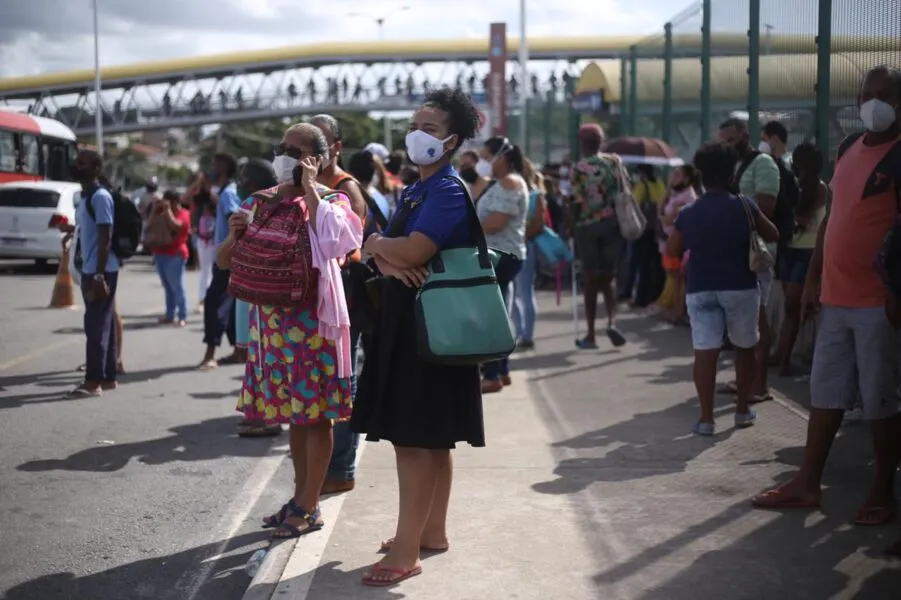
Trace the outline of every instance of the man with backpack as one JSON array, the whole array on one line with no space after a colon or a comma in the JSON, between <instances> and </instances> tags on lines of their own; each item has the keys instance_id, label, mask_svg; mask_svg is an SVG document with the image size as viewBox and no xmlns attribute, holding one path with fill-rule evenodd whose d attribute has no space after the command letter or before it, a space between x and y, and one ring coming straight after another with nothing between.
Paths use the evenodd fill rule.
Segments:
<instances>
[{"instance_id":1,"label":"man with backpack","mask_svg":"<svg viewBox=\"0 0 901 600\"><path fill-rule=\"evenodd\" d=\"M735 186L740 194L756 203L765 216L776 225L780 232L780 241L785 235L790 240L794 230L793 210L787 197L780 193L782 186L782 170L772 156L756 150L750 146L750 136L747 122L738 118L729 118L721 124L719 130L720 140L735 148L740 159L735 169ZM774 278L774 273L772 269L767 273L758 275L761 303L758 320L759 340L756 349L756 366L752 400L759 402L773 399L768 384L768 367L771 338L770 326L766 314L766 306ZM768 249L775 258L778 248L778 244L767 244Z\"/></svg>"},{"instance_id":2,"label":"man with backpack","mask_svg":"<svg viewBox=\"0 0 901 600\"><path fill-rule=\"evenodd\" d=\"M234 302L228 291L230 271L219 268L215 263L212 268L212 278L204 299L204 340L206 351L199 366L200 370L211 370L222 364L245 364L247 351L237 348L235 330L235 309ZM216 212L214 232L214 244L218 247L228 236L228 219L240 206L241 200L238 195L235 180L237 173L237 160L231 154L219 153L213 156L211 173L208 178L211 185L211 193L218 192L216 199ZM223 333L227 337L234 350L231 355L217 361L215 357L216 350L221 344Z\"/></svg>"},{"instance_id":3,"label":"man with backpack","mask_svg":"<svg viewBox=\"0 0 901 600\"><path fill-rule=\"evenodd\" d=\"M78 237L74 251L76 266L81 274L81 289L85 306L84 327L86 338L86 364L84 381L67 395L72 398L99 396L103 391L116 388L117 370L116 334L113 314L120 262L113 248L116 210L113 194L99 183L104 162L95 150L81 150L77 156L73 168L73 178L82 185L81 199L77 208Z\"/></svg>"}]
</instances>

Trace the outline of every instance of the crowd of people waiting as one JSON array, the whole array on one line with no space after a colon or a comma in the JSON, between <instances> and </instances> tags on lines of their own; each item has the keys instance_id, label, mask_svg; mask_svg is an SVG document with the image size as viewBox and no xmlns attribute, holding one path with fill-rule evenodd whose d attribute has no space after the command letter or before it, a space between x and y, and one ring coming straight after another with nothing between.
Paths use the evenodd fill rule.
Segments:
<instances>
[{"instance_id":1,"label":"crowd of people waiting","mask_svg":"<svg viewBox=\"0 0 901 600\"><path fill-rule=\"evenodd\" d=\"M453 467L451 451L458 442L485 446L481 395L500 391L512 381L507 359L460 365L433 363L418 354L414 303L436 253L473 244L473 218L499 257L493 271L513 317L520 351L534 349L535 287L542 260L535 238L551 227L574 239L579 261L588 333L576 343L583 351L596 348L597 294L603 297L607 319L604 332L615 347L628 342L616 322L618 303L626 299L645 307L659 297L667 321L690 324L700 416L692 431L701 436L716 435L713 411L718 356L725 347L735 351L736 429L755 424L754 403L771 399L765 372L773 360L787 373L799 324L818 313L819 324L811 376L812 409L804 462L798 477L753 499L756 506L773 509L816 508L820 501L820 475L844 412L859 405L872 424L878 476L854 522L875 526L895 518L894 477L901 455L897 345L901 308L874 260L887 233L893 231L901 186L901 72L878 66L862 81L860 103L865 132L843 141L830 185L820 179L825 159L812 143L799 144L789 155L785 127L776 122L764 125L760 149L751 148L749 123L733 118L720 125L718 139L703 144L691 164L672 170L668 181L648 166L630 175L619 156L603 152L604 130L592 123L579 129L580 159L540 171L508 138L498 137L456 154L479 131L478 111L466 93L446 88L430 92L412 118L404 155L390 155L376 144L343 161L340 122L327 114L287 127L271 162L254 158L241 167L232 155L216 154L211 169L188 190L198 217L181 208L181 197L166 192L147 209L147 237L166 229L152 251L166 297L162 322L183 325L188 310L182 275L191 233L207 250L203 300L205 349L200 369L240 363L245 371L238 404L240 436L279 435L287 424L295 481L294 496L262 522L277 538L302 536L321 529L320 496L354 489L358 435L395 445L400 501L395 535L380 545L386 555L364 577L365 585L390 585L422 572L421 553L448 551L447 518ZM81 151L75 165L84 190L78 216L88 369L80 393L93 395L116 386L117 358L113 310L119 260L109 249L116 204L99 180L103 164L96 152ZM786 315L774 357L764 308L774 279L783 287ZM648 219L643 235L626 242L617 221L623 195L631 195ZM223 359L215 358L224 334L235 350Z\"/></svg>"}]
</instances>

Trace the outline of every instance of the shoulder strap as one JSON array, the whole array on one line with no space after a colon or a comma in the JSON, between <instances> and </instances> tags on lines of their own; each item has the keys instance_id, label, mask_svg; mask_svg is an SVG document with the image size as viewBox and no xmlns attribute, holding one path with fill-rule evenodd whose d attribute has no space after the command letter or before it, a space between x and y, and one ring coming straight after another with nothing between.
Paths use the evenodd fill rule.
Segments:
<instances>
[{"instance_id":1,"label":"shoulder strap","mask_svg":"<svg viewBox=\"0 0 901 600\"><path fill-rule=\"evenodd\" d=\"M837 150L836 161L840 160L845 153L849 150L851 146L861 138L866 132L857 132L859 133L852 134L846 137L841 141Z\"/></svg>"},{"instance_id":2,"label":"shoulder strap","mask_svg":"<svg viewBox=\"0 0 901 600\"><path fill-rule=\"evenodd\" d=\"M94 197L99 190L103 189L101 185L92 189L85 199L86 205L85 204L86 211L89 216L92 220L96 222L96 215L94 207L92 202Z\"/></svg>"},{"instance_id":3,"label":"shoulder strap","mask_svg":"<svg viewBox=\"0 0 901 600\"><path fill-rule=\"evenodd\" d=\"M367 206L372 213L376 222L381 230L384 231L388 225L387 217L383 214L379 206L368 192L355 178L348 174L344 174L343 176L339 177L334 187L334 190L341 191L341 186L350 181L356 184Z\"/></svg>"},{"instance_id":4,"label":"shoulder strap","mask_svg":"<svg viewBox=\"0 0 901 600\"><path fill-rule=\"evenodd\" d=\"M894 173L894 184L898 207L899 216L901 213L901 138L893 146L886 155L883 160L889 164L890 168L890 172Z\"/></svg>"},{"instance_id":5,"label":"shoulder strap","mask_svg":"<svg viewBox=\"0 0 901 600\"><path fill-rule=\"evenodd\" d=\"M753 236L757 231L756 224L749 206L749 200L743 195L739 194L738 197L742 205L748 221L751 233Z\"/></svg>"},{"instance_id":6,"label":"shoulder strap","mask_svg":"<svg viewBox=\"0 0 901 600\"><path fill-rule=\"evenodd\" d=\"M744 159L739 167L735 177L735 183L737 187L741 179L746 171L754 161L761 153L758 151L753 151Z\"/></svg>"},{"instance_id":7,"label":"shoulder strap","mask_svg":"<svg viewBox=\"0 0 901 600\"><path fill-rule=\"evenodd\" d=\"M472 243L478 248L478 252L480 265L483 269L491 268L491 262L488 253L487 242L470 193L468 187L462 179L454 175L448 175L443 178L457 183L462 190L465 197L467 213L470 229L470 235Z\"/></svg>"}]
</instances>

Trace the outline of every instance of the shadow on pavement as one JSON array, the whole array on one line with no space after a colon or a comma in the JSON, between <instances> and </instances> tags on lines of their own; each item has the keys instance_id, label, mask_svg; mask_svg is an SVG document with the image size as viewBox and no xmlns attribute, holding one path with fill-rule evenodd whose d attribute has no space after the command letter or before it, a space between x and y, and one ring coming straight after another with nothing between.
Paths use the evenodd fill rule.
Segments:
<instances>
[{"instance_id":1,"label":"shadow on pavement","mask_svg":"<svg viewBox=\"0 0 901 600\"><path fill-rule=\"evenodd\" d=\"M536 492L548 494L571 494L580 492L598 482L624 481L665 475L685 471L691 461L716 444L727 440L735 430L729 429L711 438L701 438L688 431L671 431L674 422L690 422L697 410L695 398L691 398L679 404L660 411L637 414L631 420L582 434L574 438L554 443L553 447L577 450L596 449L614 445L613 450L598 458L568 458L560 461L554 471L557 479L532 485ZM719 406L716 416L720 418L732 407Z\"/></svg>"},{"instance_id":2,"label":"shadow on pavement","mask_svg":"<svg viewBox=\"0 0 901 600\"><path fill-rule=\"evenodd\" d=\"M371 565L349 571L343 571L337 568L343 564L339 561L322 562L316 569L315 578L315 594L309 598L364 598L368 600L400 600L409 597L400 591L403 586L397 587L366 587L361 582L362 578L368 573ZM282 580L281 584L288 584L304 576ZM349 594L356 586L357 593Z\"/></svg>"},{"instance_id":3,"label":"shadow on pavement","mask_svg":"<svg viewBox=\"0 0 901 600\"><path fill-rule=\"evenodd\" d=\"M193 590L194 578L182 576L200 571L203 564L219 552L221 542L207 544L179 553L134 562L93 574L78 576L70 572L46 575L10 588L3 597L7 600L84 600L123 599L184 600ZM196 600L239 600L250 581L242 568L259 543L267 538L264 532L240 535L229 540L222 557L217 560L214 571L196 596ZM115 560L115 556L107 556L108 560Z\"/></svg>"},{"instance_id":4,"label":"shadow on pavement","mask_svg":"<svg viewBox=\"0 0 901 600\"><path fill-rule=\"evenodd\" d=\"M652 390L610 401L610 410L627 411L626 420L593 430L587 417L593 396L605 401L605 376L617 371L618 358L600 357L588 364L568 351L529 357L529 361L511 360L511 366L540 370L530 381L553 378L558 410L569 411L564 418L577 430L552 445L558 460L553 479L532 485L536 493L569 495L578 519L584 522L585 542L600 564L594 579L598 589L620 590L619 596L639 600L678 600L694 598L741 600L822 600L826 599L885 600L898 597L901 586L901 560L886 559L882 551L901 535L899 524L872 528L851 526L849 520L867 494L872 478L872 454L868 427L844 427L834 444L826 470L822 511L771 512L754 509L749 502L757 485L772 486L788 480L803 459L805 421L774 401L761 404L765 419L746 432L727 428L712 439L697 438L688 429L698 416L695 396L651 413L628 405L668 391L672 385L691 386L692 354L688 329L665 327L651 319L625 313L620 325L633 347L628 373L611 376L611 384L632 389L649 384ZM808 405L808 384L771 374L770 385L799 405ZM718 420L727 420L734 409L733 396L716 396ZM538 384L532 386L539 409L549 401ZM568 315L550 311L540 317L558 321L557 332ZM605 530L622 542L622 552L604 537ZM545 410L551 430L565 431L552 423L557 417ZM722 372L731 371L730 354L724 354ZM595 376L582 376L581 371L600 370ZM641 360L651 367L641 373ZM572 402L564 401L572 388Z\"/></svg>"},{"instance_id":5,"label":"shadow on pavement","mask_svg":"<svg viewBox=\"0 0 901 600\"><path fill-rule=\"evenodd\" d=\"M851 596L835 595L847 590L852 577L863 581L862 590L853 595L856 600L885 600L897 596L898 584L901 579L901 564L882 559L863 568L880 568L875 574L857 571L855 564L864 556L879 556L891 536L886 530L880 532L850 528L842 518L825 517L811 524L807 513L786 512L762 526L752 530L728 546L700 554L696 560L660 585L637 596L636 600L669 600L698 597L749 600L768 597L813 600ZM722 539L721 529L736 528L750 508L747 502L739 502L659 544L596 576L595 581L600 584L611 584L666 563L674 552L692 544L713 544Z\"/></svg>"},{"instance_id":6,"label":"shadow on pavement","mask_svg":"<svg viewBox=\"0 0 901 600\"><path fill-rule=\"evenodd\" d=\"M172 428L173 435L162 438L131 443L96 446L79 451L64 459L52 459L29 461L18 466L16 470L28 472L39 472L59 470L101 472L111 472L123 469L133 458L146 465L156 465L174 462L206 461L226 456L261 457L269 454L274 437L267 440L239 439L235 436L236 418L232 416L206 420L199 423Z\"/></svg>"}]
</instances>

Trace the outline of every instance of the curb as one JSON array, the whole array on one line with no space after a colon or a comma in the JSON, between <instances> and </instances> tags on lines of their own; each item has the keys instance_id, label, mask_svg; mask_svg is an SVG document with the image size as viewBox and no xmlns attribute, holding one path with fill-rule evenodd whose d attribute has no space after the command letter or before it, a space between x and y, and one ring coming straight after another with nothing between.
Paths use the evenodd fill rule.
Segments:
<instances>
[{"instance_id":1,"label":"curb","mask_svg":"<svg viewBox=\"0 0 901 600\"><path fill-rule=\"evenodd\" d=\"M288 563L293 553L299 537L294 539L278 540L270 543L266 549L267 553L256 574L252 579L241 600L268 600L273 596Z\"/></svg>"}]
</instances>

